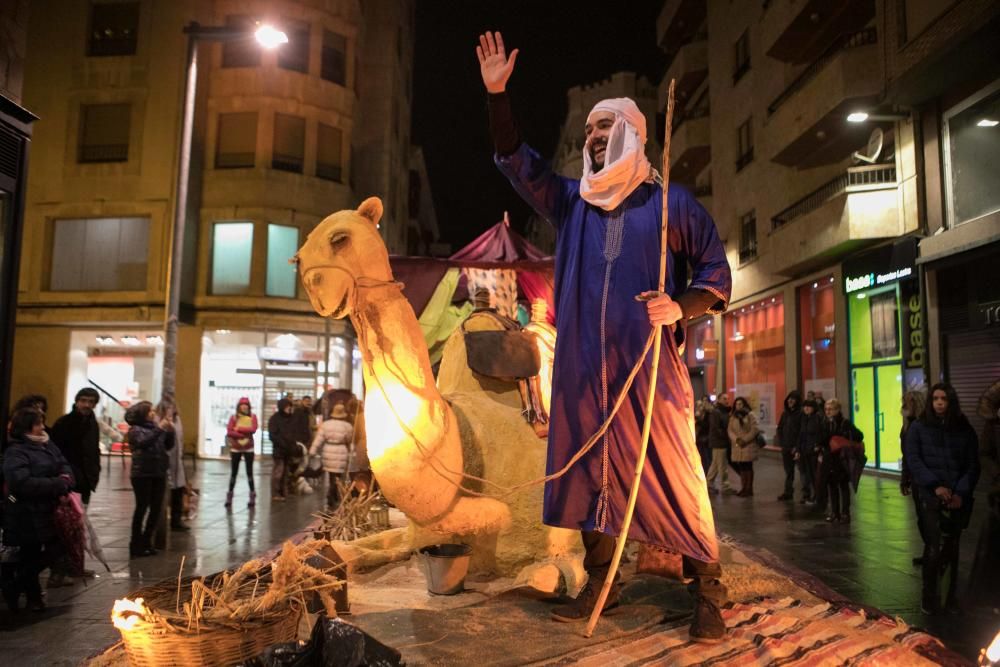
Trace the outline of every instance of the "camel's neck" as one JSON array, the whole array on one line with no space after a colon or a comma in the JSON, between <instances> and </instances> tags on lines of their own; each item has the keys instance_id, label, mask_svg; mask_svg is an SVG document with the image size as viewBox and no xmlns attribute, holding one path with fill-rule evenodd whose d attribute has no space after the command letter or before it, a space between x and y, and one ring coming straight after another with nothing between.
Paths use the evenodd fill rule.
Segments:
<instances>
[{"instance_id":1,"label":"camel's neck","mask_svg":"<svg viewBox=\"0 0 1000 667\"><path fill-rule=\"evenodd\" d=\"M362 291L359 295L357 312L350 317L358 335L362 354L367 395L382 394L389 404L424 403L443 403L432 372L425 340L411 306L398 289L388 287Z\"/></svg>"}]
</instances>

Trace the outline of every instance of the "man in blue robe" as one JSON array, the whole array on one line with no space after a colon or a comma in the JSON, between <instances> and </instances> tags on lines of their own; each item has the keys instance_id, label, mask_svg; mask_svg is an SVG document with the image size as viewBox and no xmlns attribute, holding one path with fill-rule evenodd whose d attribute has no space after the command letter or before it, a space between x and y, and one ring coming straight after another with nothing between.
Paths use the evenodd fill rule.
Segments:
<instances>
[{"instance_id":1,"label":"man in blue robe","mask_svg":"<svg viewBox=\"0 0 1000 667\"><path fill-rule=\"evenodd\" d=\"M481 35L477 52L487 93L498 167L527 202L557 229L555 288L557 338L548 442L547 473L559 471L605 421L630 371L640 357L652 326L670 327L663 337L650 442L629 537L648 546L682 554L684 576L690 579L696 607L689 635L696 641L719 641L726 631L718 606L725 601L713 518L704 473L694 439L693 398L688 371L679 354L685 329L678 322L726 309L731 291L731 271L713 220L688 191L676 185L670 186L666 294L658 294L663 187L658 175L644 155L645 119L632 100L624 98L599 102L586 120L583 173L580 181L560 176L520 138L505 90L517 56L516 49L507 57L500 33ZM589 581L573 602L552 613L555 619L567 622L588 619L610 566L617 537L621 530L639 449L652 363L651 352L606 435L569 472L545 486L543 520L548 525L581 530ZM605 604L605 610L617 604L617 586Z\"/></svg>"}]
</instances>

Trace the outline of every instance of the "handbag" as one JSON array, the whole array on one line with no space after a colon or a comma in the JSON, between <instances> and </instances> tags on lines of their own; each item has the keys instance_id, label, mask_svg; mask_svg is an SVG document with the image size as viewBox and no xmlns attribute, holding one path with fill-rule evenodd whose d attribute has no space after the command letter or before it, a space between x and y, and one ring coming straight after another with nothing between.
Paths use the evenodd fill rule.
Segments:
<instances>
[{"instance_id":1,"label":"handbag","mask_svg":"<svg viewBox=\"0 0 1000 667\"><path fill-rule=\"evenodd\" d=\"M837 454L846 448L857 454L864 454L864 446L863 442L852 441L845 437L837 435L835 435L830 438L830 444L829 444L831 453Z\"/></svg>"}]
</instances>

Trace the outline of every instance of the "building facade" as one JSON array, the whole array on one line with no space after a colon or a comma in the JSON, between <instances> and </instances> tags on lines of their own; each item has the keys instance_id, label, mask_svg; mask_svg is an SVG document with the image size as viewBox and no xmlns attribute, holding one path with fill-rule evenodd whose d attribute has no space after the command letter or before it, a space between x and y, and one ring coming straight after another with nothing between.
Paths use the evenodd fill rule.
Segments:
<instances>
[{"instance_id":1,"label":"building facade","mask_svg":"<svg viewBox=\"0 0 1000 667\"><path fill-rule=\"evenodd\" d=\"M225 422L240 396L249 396L263 423L281 394L316 395L325 385L362 392L355 339L347 321L324 321L314 314L289 260L311 230L329 213L349 207L373 193L405 212L409 146L384 145L363 131L373 116L388 125L382 89L369 90L367 76L407 88L412 64L412 3L401 0L388 9L355 0L254 2L149 0L102 2L45 1L32 4L24 96L40 115L28 189L18 303L13 393L44 393L56 413L68 407L76 390L93 382L121 401L159 400L164 306L168 281L187 38L181 30L191 22L251 31L256 21L275 23L287 32L290 42L273 51L260 50L251 39L199 43L197 87L178 350L177 399L185 422L186 448L204 457L222 454ZM383 39L382 19L397 12L404 18L392 35L403 44L389 63L371 58L364 39ZM393 214L383 227L390 250L406 248L406 229ZM379 189L354 172L386 174L384 183L403 183L402 192ZM400 142L408 142L409 106L399 110ZM107 419L117 419L111 400L104 400ZM258 451L269 453L269 442L263 437ZM45 49L54 42L69 48Z\"/></svg>"}]
</instances>

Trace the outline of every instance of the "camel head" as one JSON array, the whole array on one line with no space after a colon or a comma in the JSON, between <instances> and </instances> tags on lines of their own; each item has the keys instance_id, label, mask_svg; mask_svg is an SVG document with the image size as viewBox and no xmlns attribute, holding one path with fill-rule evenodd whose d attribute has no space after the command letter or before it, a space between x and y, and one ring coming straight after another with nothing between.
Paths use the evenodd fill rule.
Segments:
<instances>
[{"instance_id":1,"label":"camel head","mask_svg":"<svg viewBox=\"0 0 1000 667\"><path fill-rule=\"evenodd\" d=\"M355 210L342 210L327 217L311 232L293 260L297 264L300 277L315 311L323 317L343 318L351 314L358 282L392 281L386 246L378 231L378 224L383 212L383 205L379 197L369 197Z\"/></svg>"}]
</instances>

